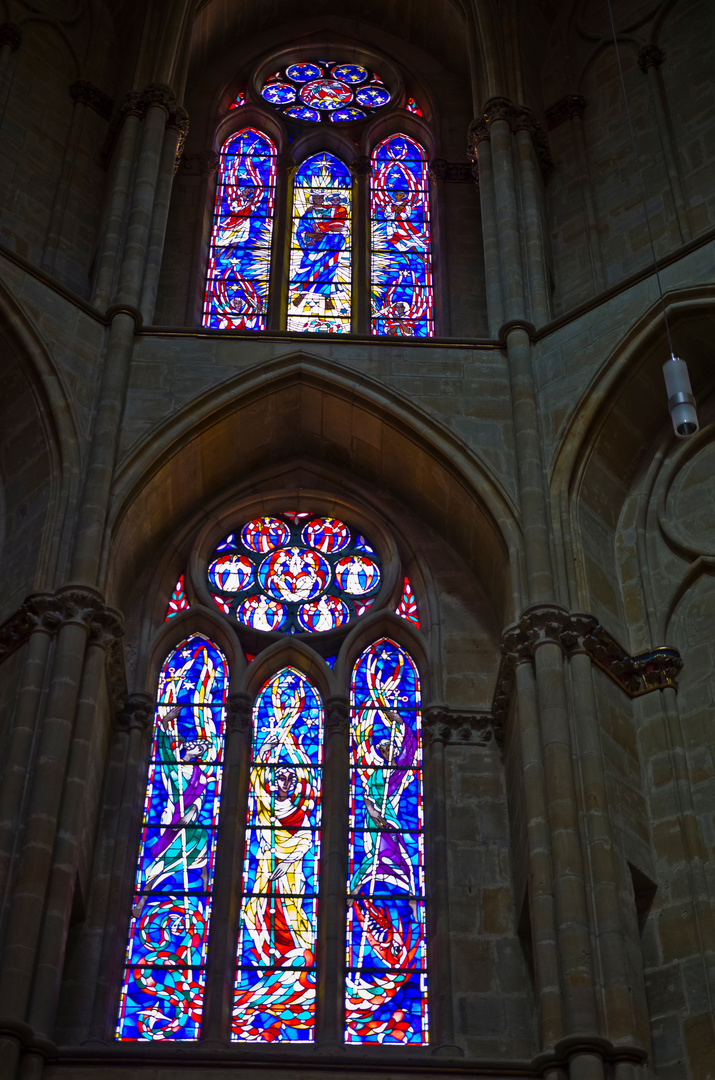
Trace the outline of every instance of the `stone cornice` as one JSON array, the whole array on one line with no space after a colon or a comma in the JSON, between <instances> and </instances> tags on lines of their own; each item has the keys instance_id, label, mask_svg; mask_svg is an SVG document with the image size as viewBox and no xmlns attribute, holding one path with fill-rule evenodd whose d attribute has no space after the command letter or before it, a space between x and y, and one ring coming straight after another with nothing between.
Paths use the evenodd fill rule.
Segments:
<instances>
[{"instance_id":1,"label":"stone cornice","mask_svg":"<svg viewBox=\"0 0 715 1080\"><path fill-rule=\"evenodd\" d=\"M582 116L587 103L586 98L578 94L571 94L564 97L545 110L545 117L548 130L552 130L570 118Z\"/></svg>"},{"instance_id":2,"label":"stone cornice","mask_svg":"<svg viewBox=\"0 0 715 1080\"><path fill-rule=\"evenodd\" d=\"M479 710L456 710L443 706L430 706L424 710L424 726L425 734L429 742L437 742L485 747L494 741L500 743L501 729L495 722L491 712Z\"/></svg>"},{"instance_id":3,"label":"stone cornice","mask_svg":"<svg viewBox=\"0 0 715 1080\"><path fill-rule=\"evenodd\" d=\"M463 162L450 162L445 159L439 158L433 160L430 164L429 170L431 178L436 181L446 183L478 183L478 171L475 163Z\"/></svg>"}]
</instances>

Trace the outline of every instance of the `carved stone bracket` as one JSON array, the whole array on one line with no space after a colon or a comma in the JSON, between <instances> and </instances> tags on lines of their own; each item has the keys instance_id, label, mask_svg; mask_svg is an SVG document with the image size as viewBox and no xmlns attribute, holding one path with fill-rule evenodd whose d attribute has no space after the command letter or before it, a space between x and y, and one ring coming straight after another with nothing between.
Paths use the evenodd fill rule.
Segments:
<instances>
[{"instance_id":1,"label":"carved stone bracket","mask_svg":"<svg viewBox=\"0 0 715 1080\"><path fill-rule=\"evenodd\" d=\"M646 43L640 49L638 55L638 66L645 75L650 67L659 67L663 62L666 55L662 49L654 43Z\"/></svg>"},{"instance_id":2,"label":"carved stone bracket","mask_svg":"<svg viewBox=\"0 0 715 1080\"><path fill-rule=\"evenodd\" d=\"M500 731L495 726L492 714L487 711L459 711L440 706L433 706L424 711L424 727L426 736L429 742L440 742L460 745L487 746L495 740L500 741Z\"/></svg>"},{"instance_id":3,"label":"carved stone bracket","mask_svg":"<svg viewBox=\"0 0 715 1080\"><path fill-rule=\"evenodd\" d=\"M533 110L523 105L513 105L507 98L495 97L486 102L481 116L473 119L469 126L467 140L467 154L473 162L477 162L477 149L480 142L490 138L490 128L493 123L500 120L506 121L513 132L520 130L528 130L532 137L538 161L542 170L547 172L553 165L547 135Z\"/></svg>"},{"instance_id":4,"label":"carved stone bracket","mask_svg":"<svg viewBox=\"0 0 715 1080\"><path fill-rule=\"evenodd\" d=\"M429 172L433 180L445 183L478 183L478 175L473 164L458 162L451 162L440 158L432 161L430 165Z\"/></svg>"},{"instance_id":5,"label":"carved stone bracket","mask_svg":"<svg viewBox=\"0 0 715 1080\"><path fill-rule=\"evenodd\" d=\"M354 176L370 176L372 170L370 158L366 155L360 155L353 159L350 168Z\"/></svg>"},{"instance_id":6,"label":"carved stone bracket","mask_svg":"<svg viewBox=\"0 0 715 1080\"><path fill-rule=\"evenodd\" d=\"M120 728L131 730L133 728L146 731L152 721L154 713L154 702L150 695L140 692L128 696L117 714L117 721Z\"/></svg>"},{"instance_id":7,"label":"carved stone bracket","mask_svg":"<svg viewBox=\"0 0 715 1080\"><path fill-rule=\"evenodd\" d=\"M215 151L209 150L210 151L196 152L182 155L180 165L182 173L187 173L193 175L213 175L218 171L219 165L219 156Z\"/></svg>"},{"instance_id":8,"label":"carved stone bracket","mask_svg":"<svg viewBox=\"0 0 715 1080\"><path fill-rule=\"evenodd\" d=\"M555 605L543 605L526 610L518 623L506 629L502 638L502 653L505 661L511 665L530 659L538 647L545 642L557 643L567 655L578 651L584 652L630 696L635 697L666 687L676 687L677 676L684 664L677 650L663 647L631 656L598 622L594 617L586 613L571 613Z\"/></svg>"},{"instance_id":9,"label":"carved stone bracket","mask_svg":"<svg viewBox=\"0 0 715 1080\"><path fill-rule=\"evenodd\" d=\"M347 737L349 730L350 713L348 699L340 697L332 697L326 702L325 715L325 723L326 729L329 734L341 735Z\"/></svg>"},{"instance_id":10,"label":"carved stone bracket","mask_svg":"<svg viewBox=\"0 0 715 1080\"><path fill-rule=\"evenodd\" d=\"M114 107L114 100L91 82L86 80L80 80L70 84L69 91L70 95L75 102L91 108L105 120L110 120Z\"/></svg>"},{"instance_id":11,"label":"carved stone bracket","mask_svg":"<svg viewBox=\"0 0 715 1080\"><path fill-rule=\"evenodd\" d=\"M22 33L19 26L12 22L5 22L0 25L0 47L5 46L9 47L10 52L16 52L19 48L22 42Z\"/></svg>"},{"instance_id":12,"label":"carved stone bracket","mask_svg":"<svg viewBox=\"0 0 715 1080\"><path fill-rule=\"evenodd\" d=\"M582 95L576 94L567 95L546 109L545 117L548 130L552 130L570 118L582 116L587 103L586 99Z\"/></svg>"},{"instance_id":13,"label":"carved stone bracket","mask_svg":"<svg viewBox=\"0 0 715 1080\"><path fill-rule=\"evenodd\" d=\"M231 731L243 736L250 733L252 720L252 698L247 694L238 692L229 695L226 708L228 723Z\"/></svg>"}]
</instances>

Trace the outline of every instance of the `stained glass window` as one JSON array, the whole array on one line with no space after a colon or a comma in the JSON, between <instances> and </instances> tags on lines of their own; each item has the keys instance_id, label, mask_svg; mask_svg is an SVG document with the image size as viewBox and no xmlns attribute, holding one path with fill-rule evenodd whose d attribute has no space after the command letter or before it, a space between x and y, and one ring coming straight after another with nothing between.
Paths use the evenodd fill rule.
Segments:
<instances>
[{"instance_id":1,"label":"stained glass window","mask_svg":"<svg viewBox=\"0 0 715 1080\"><path fill-rule=\"evenodd\" d=\"M256 129L248 128L231 136L222 146L204 306L203 325L211 328L265 330L268 298L273 220L275 205L276 149L271 140Z\"/></svg>"},{"instance_id":2,"label":"stained glass window","mask_svg":"<svg viewBox=\"0 0 715 1080\"><path fill-rule=\"evenodd\" d=\"M428 1040L421 719L419 674L410 656L394 641L383 638L366 649L357 660L352 677L351 700L348 909L346 952L346 1043L426 1044Z\"/></svg>"},{"instance_id":3,"label":"stained glass window","mask_svg":"<svg viewBox=\"0 0 715 1080\"><path fill-rule=\"evenodd\" d=\"M240 108L246 104L246 94L244 90L240 90L235 99L231 102L230 109Z\"/></svg>"},{"instance_id":4,"label":"stained glass window","mask_svg":"<svg viewBox=\"0 0 715 1080\"><path fill-rule=\"evenodd\" d=\"M168 606L165 621L167 621L172 617L181 611L190 609L190 605L186 597L184 587L184 575L181 575L171 595Z\"/></svg>"},{"instance_id":5,"label":"stained glass window","mask_svg":"<svg viewBox=\"0 0 715 1080\"><path fill-rule=\"evenodd\" d=\"M379 592L381 577L379 558L364 537L336 518L287 511L275 516L252 519L240 530L229 534L218 546L208 567L208 586L217 605L227 614L233 614L239 622L256 630L289 633L318 633L338 628L368 610Z\"/></svg>"},{"instance_id":6,"label":"stained glass window","mask_svg":"<svg viewBox=\"0 0 715 1080\"><path fill-rule=\"evenodd\" d=\"M293 212L287 330L296 331L325 331L333 333L349 333L351 329L351 175L347 167L332 154L322 152L306 160L296 172L293 190Z\"/></svg>"},{"instance_id":7,"label":"stained glass window","mask_svg":"<svg viewBox=\"0 0 715 1080\"><path fill-rule=\"evenodd\" d=\"M372 334L425 337L434 335L433 291L427 158L423 148L409 136L398 134L385 139L372 153L371 196L371 220L372 254L371 281Z\"/></svg>"},{"instance_id":8,"label":"stained glass window","mask_svg":"<svg viewBox=\"0 0 715 1080\"><path fill-rule=\"evenodd\" d=\"M355 63L338 63L334 61L312 60L308 62L293 63L277 71L266 80L261 90L262 97L274 108L292 119L307 123L359 121L365 119L390 102L391 94L377 74Z\"/></svg>"},{"instance_id":9,"label":"stained glass window","mask_svg":"<svg viewBox=\"0 0 715 1080\"><path fill-rule=\"evenodd\" d=\"M419 629L419 621L416 601L412 587L407 577L405 576L402 595L395 613L399 616L411 622Z\"/></svg>"},{"instance_id":10,"label":"stained glass window","mask_svg":"<svg viewBox=\"0 0 715 1080\"><path fill-rule=\"evenodd\" d=\"M122 1040L196 1040L199 1036L203 1007L206 963L224 751L225 705L229 687L227 662L215 645L200 635L190 636L169 654L160 673L139 854L116 1036Z\"/></svg>"},{"instance_id":11,"label":"stained glass window","mask_svg":"<svg viewBox=\"0 0 715 1080\"><path fill-rule=\"evenodd\" d=\"M419 116L423 116L423 113L414 98L410 97L407 102L406 107L407 111Z\"/></svg>"},{"instance_id":12,"label":"stained glass window","mask_svg":"<svg viewBox=\"0 0 715 1080\"><path fill-rule=\"evenodd\" d=\"M257 1042L313 1042L316 992L315 968L321 811L323 716L321 700L314 686L297 670L289 666L272 677L261 690L254 706L249 798L232 1033L233 1040Z\"/></svg>"}]
</instances>

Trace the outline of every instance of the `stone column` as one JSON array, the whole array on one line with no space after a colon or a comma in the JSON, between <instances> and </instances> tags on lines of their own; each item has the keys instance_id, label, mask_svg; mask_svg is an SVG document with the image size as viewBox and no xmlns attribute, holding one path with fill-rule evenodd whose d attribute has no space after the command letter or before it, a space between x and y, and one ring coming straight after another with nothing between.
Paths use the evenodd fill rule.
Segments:
<instances>
[{"instance_id":1,"label":"stone column","mask_svg":"<svg viewBox=\"0 0 715 1080\"><path fill-rule=\"evenodd\" d=\"M113 1029L114 1023L113 1009L118 999L120 979L129 921L129 912L125 905L133 888L137 852L130 840L139 833L135 828L143 797L143 786L147 773L147 761L154 709L152 698L144 693L134 693L128 698L123 710L122 722L128 727L128 738L120 805L116 825L112 865L108 888L108 896L96 989L89 1034L94 1041L104 1041Z\"/></svg>"},{"instance_id":2,"label":"stone column","mask_svg":"<svg viewBox=\"0 0 715 1080\"><path fill-rule=\"evenodd\" d=\"M345 950L347 915L349 753L350 713L348 699L334 696L325 703L325 728L326 736L323 781L322 835L317 960L319 982L316 1018L316 1038L320 1046L333 1051L344 1044L345 986Z\"/></svg>"},{"instance_id":3,"label":"stone column","mask_svg":"<svg viewBox=\"0 0 715 1080\"><path fill-rule=\"evenodd\" d=\"M62 620L61 608L54 594L43 593L31 595L24 604L34 625L26 644L22 676L17 698L12 730L5 754L4 768L0 790L0 890L4 910L7 904L13 856L18 839L36 737L37 721L45 680L51 640Z\"/></svg>"},{"instance_id":4,"label":"stone column","mask_svg":"<svg viewBox=\"0 0 715 1080\"><path fill-rule=\"evenodd\" d=\"M453 1003L447 845L445 756L445 743L450 738L450 728L444 721L443 709L426 709L424 729L425 743L425 789L429 796L425 800L425 829L427 908L427 937L429 952L429 998L432 1053L440 1056L463 1057L463 1050L455 1045Z\"/></svg>"},{"instance_id":5,"label":"stone column","mask_svg":"<svg viewBox=\"0 0 715 1080\"><path fill-rule=\"evenodd\" d=\"M493 162L488 126L482 117L477 117L470 125L468 136L468 152L478 172L485 268L486 291L489 332L492 337L496 338L505 319L499 265L499 247Z\"/></svg>"},{"instance_id":6,"label":"stone column","mask_svg":"<svg viewBox=\"0 0 715 1080\"><path fill-rule=\"evenodd\" d=\"M494 176L495 205L498 236L499 264L504 315L507 321L524 318L526 314L518 202L515 175L511 123L513 112L510 102L504 98L492 98L485 104L483 116L489 127Z\"/></svg>"},{"instance_id":7,"label":"stone column","mask_svg":"<svg viewBox=\"0 0 715 1080\"><path fill-rule=\"evenodd\" d=\"M89 625L102 606L101 597L95 590L65 586L57 591L62 607L63 622L59 630L48 701L42 725L37 760L30 794L22 847L0 967L0 1013L6 1029L9 1023L24 1021L30 991L36 951L44 913L44 907L75 714ZM15 1037L6 1049L8 1062L14 1070L20 1043Z\"/></svg>"},{"instance_id":8,"label":"stone column","mask_svg":"<svg viewBox=\"0 0 715 1080\"><path fill-rule=\"evenodd\" d=\"M121 633L121 617L118 612L105 609L97 614L90 624L90 638L86 653L71 752L67 772L50 879L46 897L43 927L37 952L34 986L27 1019L36 1032L49 1038L53 1030L75 888L79 852L85 821L87 789L92 773L102 771L103 760L95 760L92 753L102 746L96 735L97 725L102 722L98 709L104 674L106 649Z\"/></svg>"},{"instance_id":9,"label":"stone column","mask_svg":"<svg viewBox=\"0 0 715 1080\"><path fill-rule=\"evenodd\" d=\"M687 200L684 194L681 174L679 166L680 155L674 138L659 69L665 58L665 54L655 43L649 43L642 46L638 55L638 63L642 72L647 76L657 132L670 184L676 218L682 242L687 243L693 238L689 218Z\"/></svg>"},{"instance_id":10,"label":"stone column","mask_svg":"<svg viewBox=\"0 0 715 1080\"><path fill-rule=\"evenodd\" d=\"M230 694L227 709L227 728L217 856L211 923L204 1015L202 1027L202 1043L223 1043L229 1037L233 998L233 987L236 959L246 830L252 726L252 699L246 694Z\"/></svg>"},{"instance_id":11,"label":"stone column","mask_svg":"<svg viewBox=\"0 0 715 1080\"><path fill-rule=\"evenodd\" d=\"M370 189L371 163L369 156L361 155L353 161L351 168L354 178L354 206L352 216L354 264L352 278L352 304L353 310L352 331L361 334L370 334L371 330L371 234Z\"/></svg>"},{"instance_id":12,"label":"stone column","mask_svg":"<svg viewBox=\"0 0 715 1080\"><path fill-rule=\"evenodd\" d=\"M542 140L542 153L544 138L533 112L521 105L515 112L516 142L520 184L524 241L532 322L538 327L543 326L551 317L544 234L544 225L541 202L541 179L539 162L537 156L537 140Z\"/></svg>"},{"instance_id":13,"label":"stone column","mask_svg":"<svg viewBox=\"0 0 715 1080\"><path fill-rule=\"evenodd\" d=\"M164 142L161 154L155 191L152 215L148 239L140 306L144 324L150 324L154 316L173 181L178 162L177 157L181 144L188 130L188 115L183 108L174 108L170 113L164 136Z\"/></svg>"},{"instance_id":14,"label":"stone column","mask_svg":"<svg viewBox=\"0 0 715 1080\"><path fill-rule=\"evenodd\" d=\"M287 297L287 283L290 259L292 196L291 189L292 177L295 170L295 161L290 153L280 153L277 158L276 193L274 222L272 239L267 328L275 331L286 330Z\"/></svg>"},{"instance_id":15,"label":"stone column","mask_svg":"<svg viewBox=\"0 0 715 1080\"><path fill-rule=\"evenodd\" d=\"M115 279L117 271L129 192L135 165L136 144L140 128L140 93L131 91L120 104L119 113L123 118L112 157L112 169L100 232L101 242L97 262L92 301L102 311L110 304L115 294Z\"/></svg>"}]
</instances>

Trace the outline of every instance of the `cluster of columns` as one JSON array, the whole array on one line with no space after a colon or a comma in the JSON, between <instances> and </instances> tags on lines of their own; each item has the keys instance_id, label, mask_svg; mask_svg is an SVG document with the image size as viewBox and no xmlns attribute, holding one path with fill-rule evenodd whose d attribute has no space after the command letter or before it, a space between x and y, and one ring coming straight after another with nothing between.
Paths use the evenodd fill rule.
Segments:
<instances>
[{"instance_id":1,"label":"cluster of columns","mask_svg":"<svg viewBox=\"0 0 715 1080\"><path fill-rule=\"evenodd\" d=\"M101 560L107 512L136 327L152 317L177 150L188 120L168 87L153 83L143 93L130 93L120 109L94 292L95 306L107 311L108 323L101 377L66 583L54 593L29 596L24 608L31 627L23 652L24 665L2 781L0 809L0 887L3 897L3 949L0 958L0 1059L3 1077L30 1079L41 1074L54 1024L76 883L88 788L104 770L106 733L101 726L101 702L106 693L105 654L122 632L121 614L106 605L101 589ZM126 843L129 816L135 804L130 765L139 760L142 730L148 711L146 701L116 729L110 764L110 779L125 776L119 786L118 847ZM7 32L0 35L0 62L17 44ZM111 908L114 896L109 890L106 904Z\"/></svg>"}]
</instances>

